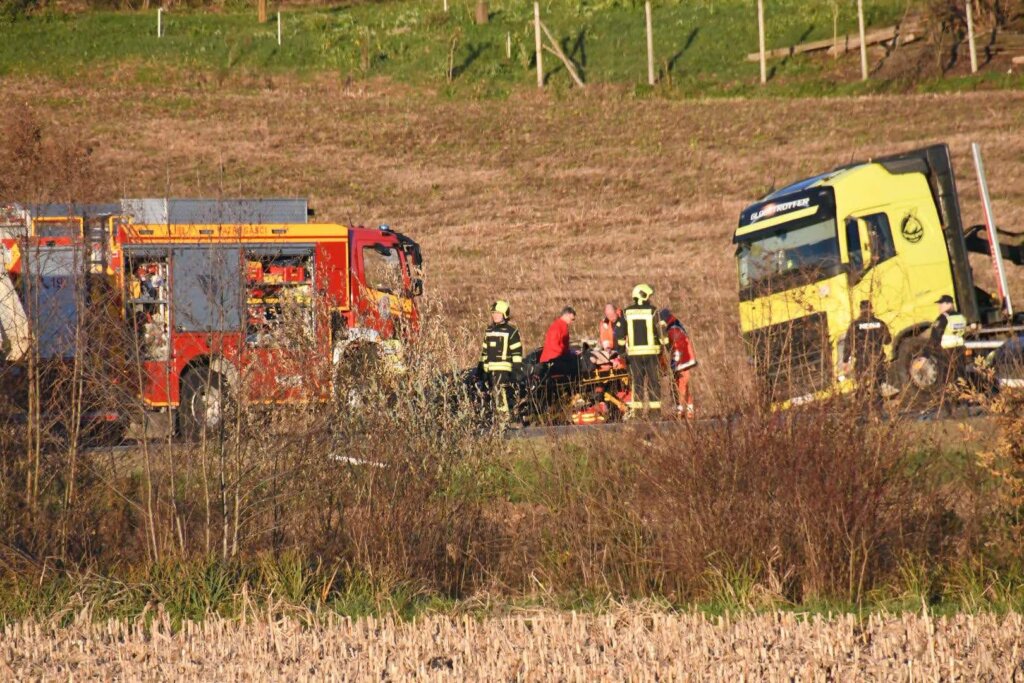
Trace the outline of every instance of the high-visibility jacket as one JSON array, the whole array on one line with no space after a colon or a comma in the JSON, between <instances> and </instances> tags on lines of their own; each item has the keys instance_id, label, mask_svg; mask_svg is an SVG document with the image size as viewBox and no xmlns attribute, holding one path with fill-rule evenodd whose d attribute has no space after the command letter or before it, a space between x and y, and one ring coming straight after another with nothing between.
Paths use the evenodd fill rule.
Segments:
<instances>
[{"instance_id":1,"label":"high-visibility jacket","mask_svg":"<svg viewBox=\"0 0 1024 683\"><path fill-rule=\"evenodd\" d=\"M933 323L930 330L929 344L933 352L963 347L965 343L964 337L967 326L966 318L958 313L952 312L948 314L941 314Z\"/></svg>"},{"instance_id":2,"label":"high-visibility jacket","mask_svg":"<svg viewBox=\"0 0 1024 683\"><path fill-rule=\"evenodd\" d=\"M667 322L667 330L668 347L671 369L675 372L687 370L697 365L693 346L683 325L678 319L671 317Z\"/></svg>"},{"instance_id":3,"label":"high-visibility jacket","mask_svg":"<svg viewBox=\"0 0 1024 683\"><path fill-rule=\"evenodd\" d=\"M511 325L507 321L499 324L492 324L487 328L482 345L480 361L484 372L519 372L522 365L522 344L518 329Z\"/></svg>"},{"instance_id":4,"label":"high-visibility jacket","mask_svg":"<svg viewBox=\"0 0 1024 683\"><path fill-rule=\"evenodd\" d=\"M628 357L651 356L661 354L662 344L658 330L656 309L649 304L634 304L625 309L623 313L625 332L620 342L620 347Z\"/></svg>"},{"instance_id":5,"label":"high-visibility jacket","mask_svg":"<svg viewBox=\"0 0 1024 683\"><path fill-rule=\"evenodd\" d=\"M599 338L601 346L604 350L609 351L615 350L618 346L617 339L624 338L624 318L621 310L619 310L618 315L615 321L611 322L605 319L600 323L599 334Z\"/></svg>"}]
</instances>

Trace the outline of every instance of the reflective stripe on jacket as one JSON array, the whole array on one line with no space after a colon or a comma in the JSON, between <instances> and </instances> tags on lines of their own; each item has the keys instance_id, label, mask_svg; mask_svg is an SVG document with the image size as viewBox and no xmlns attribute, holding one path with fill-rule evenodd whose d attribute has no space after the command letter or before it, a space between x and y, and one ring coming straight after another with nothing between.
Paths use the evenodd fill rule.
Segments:
<instances>
[{"instance_id":1,"label":"reflective stripe on jacket","mask_svg":"<svg viewBox=\"0 0 1024 683\"><path fill-rule=\"evenodd\" d=\"M625 352L627 356L647 356L660 354L662 348L657 331L656 317L657 313L656 309L648 304L634 304L624 309L625 326L626 330L625 339Z\"/></svg>"},{"instance_id":2,"label":"reflective stripe on jacket","mask_svg":"<svg viewBox=\"0 0 1024 683\"><path fill-rule=\"evenodd\" d=\"M482 345L480 361L485 372L511 372L520 368L522 363L522 345L518 329L507 323L493 324L487 328Z\"/></svg>"}]
</instances>

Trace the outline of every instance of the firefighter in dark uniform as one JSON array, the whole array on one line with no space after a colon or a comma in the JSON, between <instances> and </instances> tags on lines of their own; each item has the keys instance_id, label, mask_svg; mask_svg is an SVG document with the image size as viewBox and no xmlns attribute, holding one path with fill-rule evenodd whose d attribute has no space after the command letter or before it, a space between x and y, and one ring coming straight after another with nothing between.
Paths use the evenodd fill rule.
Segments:
<instances>
[{"instance_id":1,"label":"firefighter in dark uniform","mask_svg":"<svg viewBox=\"0 0 1024 683\"><path fill-rule=\"evenodd\" d=\"M523 358L521 337L518 330L508 322L511 316L510 305L507 301L498 300L491 307L491 322L486 331L481 350L480 367L485 384L490 390L497 414L506 419L510 417L512 402L513 379L521 373Z\"/></svg>"},{"instance_id":2,"label":"firefighter in dark uniform","mask_svg":"<svg viewBox=\"0 0 1024 683\"><path fill-rule=\"evenodd\" d=\"M662 351L662 341L658 333L657 311L650 301L653 290L648 284L638 284L632 291L633 304L623 310L624 328L617 339L619 350L627 357L632 396L627 405L631 412L640 409L660 410L659 358Z\"/></svg>"},{"instance_id":3,"label":"firefighter in dark uniform","mask_svg":"<svg viewBox=\"0 0 1024 683\"><path fill-rule=\"evenodd\" d=\"M891 335L886 324L874 316L871 301L860 301L860 314L851 324L847 332L843 358L844 365L848 366L853 360L853 371L856 377L857 393L859 398L867 401L872 408L881 407L882 400L881 389L885 379L885 346L892 343Z\"/></svg>"}]
</instances>

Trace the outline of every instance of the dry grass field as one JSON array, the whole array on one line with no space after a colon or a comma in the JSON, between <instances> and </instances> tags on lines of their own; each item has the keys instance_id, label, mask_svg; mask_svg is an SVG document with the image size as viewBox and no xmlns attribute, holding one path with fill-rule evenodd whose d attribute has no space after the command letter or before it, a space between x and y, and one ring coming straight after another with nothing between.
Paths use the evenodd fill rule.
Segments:
<instances>
[{"instance_id":1,"label":"dry grass field","mask_svg":"<svg viewBox=\"0 0 1024 683\"><path fill-rule=\"evenodd\" d=\"M652 282L659 303L672 305L694 334L706 368L699 381L727 381L742 353L737 338L732 231L741 208L770 188L848 161L946 140L955 151L968 221L982 221L968 148L972 140L984 145L997 218L1008 228L1024 226L1024 95L1012 92L821 99L689 100L642 99L613 88L563 96L521 92L505 100L453 100L391 84L351 85L326 76L305 80L276 77L218 82L204 76L170 76L164 85L121 84L116 75L84 77L74 86L9 77L0 83L14 107L28 103L52 133L78 138L90 146L95 178L103 196L309 195L320 219L390 224L418 238L426 248L429 297L467 341L457 352L470 361L490 301L508 297L529 345L539 344L546 324L567 301L581 312L575 335L593 336L604 301L624 302L636 281Z\"/></svg>"},{"instance_id":2,"label":"dry grass field","mask_svg":"<svg viewBox=\"0 0 1024 683\"><path fill-rule=\"evenodd\" d=\"M1012 680L1023 673L1020 654L1024 641L1024 619L1019 614L942 617L916 616L873 616L862 622L852 616L803 619L784 613L709 620L699 615L680 615L626 609L602 616L542 612L490 618L429 616L409 623L388 619L332 620L311 629L292 619L190 622L176 632L159 615L148 630L141 624L79 622L65 629L31 622L6 628L0 647L0 672L17 680L292 680L566 680L686 680L701 681L774 680Z\"/></svg>"}]
</instances>

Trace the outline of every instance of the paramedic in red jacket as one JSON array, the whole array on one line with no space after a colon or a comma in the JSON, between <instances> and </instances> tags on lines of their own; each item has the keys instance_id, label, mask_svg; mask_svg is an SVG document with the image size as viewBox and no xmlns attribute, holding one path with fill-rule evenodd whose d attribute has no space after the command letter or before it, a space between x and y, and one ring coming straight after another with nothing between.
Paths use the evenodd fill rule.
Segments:
<instances>
[{"instance_id":1,"label":"paramedic in red jacket","mask_svg":"<svg viewBox=\"0 0 1024 683\"><path fill-rule=\"evenodd\" d=\"M569 328L575 322L576 312L571 306L567 306L562 309L560 316L553 321L546 332L543 348L539 360L542 364L546 364L551 374L575 377L579 374L579 358L570 348Z\"/></svg>"},{"instance_id":2,"label":"paramedic in red jacket","mask_svg":"<svg viewBox=\"0 0 1024 683\"><path fill-rule=\"evenodd\" d=\"M695 411L692 394L689 387L690 377L690 370L697 365L692 344L685 329L678 319L674 317L668 309L662 309L659 313L660 323L663 339L667 339L666 344L669 356L669 363L674 375L676 387L677 413L679 417L694 418Z\"/></svg>"}]
</instances>

